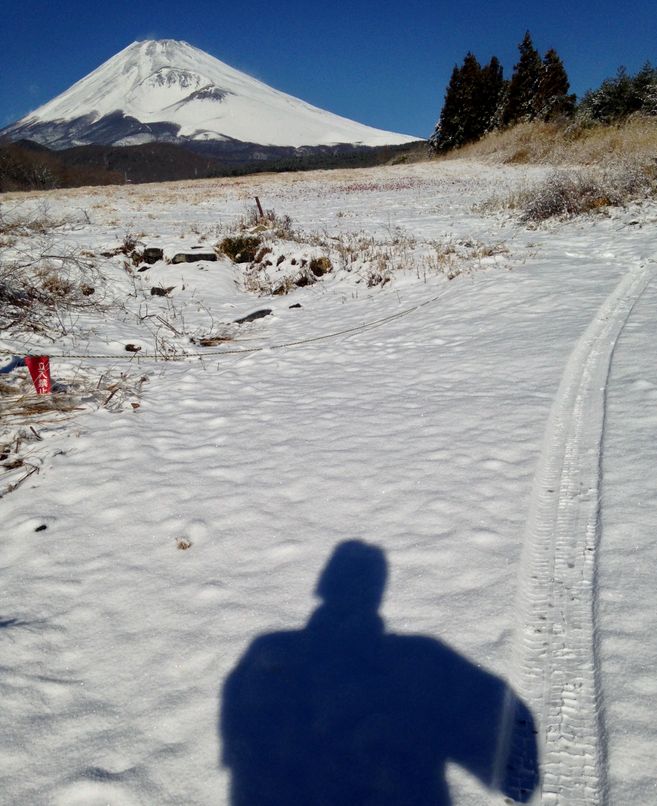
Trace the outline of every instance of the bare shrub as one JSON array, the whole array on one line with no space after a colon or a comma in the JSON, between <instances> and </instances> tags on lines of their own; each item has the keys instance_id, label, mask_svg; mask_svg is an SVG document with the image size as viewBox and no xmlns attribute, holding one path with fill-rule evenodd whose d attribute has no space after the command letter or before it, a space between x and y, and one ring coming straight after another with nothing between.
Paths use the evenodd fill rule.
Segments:
<instances>
[{"instance_id":1,"label":"bare shrub","mask_svg":"<svg viewBox=\"0 0 657 806\"><path fill-rule=\"evenodd\" d=\"M332 264L329 258L325 256L310 259L309 267L310 271L317 277L320 277L332 270Z\"/></svg>"},{"instance_id":2,"label":"bare shrub","mask_svg":"<svg viewBox=\"0 0 657 806\"><path fill-rule=\"evenodd\" d=\"M74 253L49 257L47 253L39 250L40 254L21 256L0 265L0 329L9 332L39 333L54 341L58 335L67 335L71 331L70 317L83 309L100 308L101 302L97 296L95 286L100 277L91 260L82 258Z\"/></svg>"},{"instance_id":3,"label":"bare shrub","mask_svg":"<svg viewBox=\"0 0 657 806\"><path fill-rule=\"evenodd\" d=\"M34 276L39 279L40 287L40 291L44 299L53 298L64 299L73 295L76 289L70 278L54 269L50 266L46 265L37 269ZM81 288L79 293L83 293Z\"/></svg>"},{"instance_id":4,"label":"bare shrub","mask_svg":"<svg viewBox=\"0 0 657 806\"><path fill-rule=\"evenodd\" d=\"M261 244L261 238L254 236L242 236L225 237L220 243L218 249L235 263L249 263L254 261L258 250Z\"/></svg>"},{"instance_id":5,"label":"bare shrub","mask_svg":"<svg viewBox=\"0 0 657 806\"><path fill-rule=\"evenodd\" d=\"M568 173L562 171L554 173L537 187L526 193L521 220L525 222L539 222L550 218L574 216L612 206L622 205L632 200L644 198L655 193L657 188L654 175L637 163L627 161L602 171L584 170Z\"/></svg>"},{"instance_id":6,"label":"bare shrub","mask_svg":"<svg viewBox=\"0 0 657 806\"><path fill-rule=\"evenodd\" d=\"M572 175L559 172L549 177L536 189L532 197L528 199L520 219L525 222L538 222L553 217L560 217L573 215L607 206L612 202L599 183L591 177L585 177L581 175Z\"/></svg>"},{"instance_id":7,"label":"bare shrub","mask_svg":"<svg viewBox=\"0 0 657 806\"><path fill-rule=\"evenodd\" d=\"M271 253L272 251L271 247L265 246L258 251L255 257L254 261L257 263L262 263L267 255Z\"/></svg>"},{"instance_id":8,"label":"bare shrub","mask_svg":"<svg viewBox=\"0 0 657 806\"><path fill-rule=\"evenodd\" d=\"M285 295L291 292L298 285L292 277L288 276L285 276L272 286L271 293L276 296Z\"/></svg>"},{"instance_id":9,"label":"bare shrub","mask_svg":"<svg viewBox=\"0 0 657 806\"><path fill-rule=\"evenodd\" d=\"M33 210L26 209L20 204L10 206L0 204L0 236L15 235L30 235L37 234L44 235L68 223L67 219L56 218L52 215L49 205L45 201Z\"/></svg>"},{"instance_id":10,"label":"bare shrub","mask_svg":"<svg viewBox=\"0 0 657 806\"><path fill-rule=\"evenodd\" d=\"M245 291L262 296L272 294L273 288L272 282L266 272L261 271L259 264L252 264L245 272L243 278L243 286Z\"/></svg>"},{"instance_id":11,"label":"bare shrub","mask_svg":"<svg viewBox=\"0 0 657 806\"><path fill-rule=\"evenodd\" d=\"M366 277L366 282L368 287L383 286L392 280L392 274L389 263L384 259L377 261L377 265L371 267L367 270Z\"/></svg>"},{"instance_id":12,"label":"bare shrub","mask_svg":"<svg viewBox=\"0 0 657 806\"><path fill-rule=\"evenodd\" d=\"M277 238L292 240L294 236L294 232L290 216L277 214L275 210L271 209L264 210L262 216L256 207L249 207L238 222L238 227L241 231L260 232L269 232Z\"/></svg>"}]
</instances>

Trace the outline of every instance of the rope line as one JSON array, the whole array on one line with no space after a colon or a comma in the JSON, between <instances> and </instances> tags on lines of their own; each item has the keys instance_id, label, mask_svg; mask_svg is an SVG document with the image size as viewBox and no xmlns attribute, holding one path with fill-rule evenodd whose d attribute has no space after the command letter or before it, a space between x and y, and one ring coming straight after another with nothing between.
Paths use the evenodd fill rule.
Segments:
<instances>
[{"instance_id":1,"label":"rope line","mask_svg":"<svg viewBox=\"0 0 657 806\"><path fill-rule=\"evenodd\" d=\"M171 362L186 361L201 358L231 355L243 355L271 350L276 350L305 345L375 328L395 320L409 315L435 302L444 295L445 291L427 300L397 313L348 328L326 334L270 345L265 345L248 348L213 350L200 353L169 356L165 357L156 354L136 352L128 354L76 354L72 353L62 354L47 353L51 359L106 359L110 360L123 359L131 361L149 360ZM11 350L11 354L16 354L16 350Z\"/></svg>"}]
</instances>

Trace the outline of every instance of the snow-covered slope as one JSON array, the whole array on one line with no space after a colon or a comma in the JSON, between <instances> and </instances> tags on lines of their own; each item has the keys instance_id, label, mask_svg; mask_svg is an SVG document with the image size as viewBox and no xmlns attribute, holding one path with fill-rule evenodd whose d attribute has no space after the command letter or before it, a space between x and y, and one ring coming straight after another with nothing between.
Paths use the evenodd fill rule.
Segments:
<instances>
[{"instance_id":1,"label":"snow-covered slope","mask_svg":"<svg viewBox=\"0 0 657 806\"><path fill-rule=\"evenodd\" d=\"M320 109L270 87L184 42L172 40L134 42L63 93L2 132L12 138L27 137L58 148L94 142L121 145L158 140L235 140L273 146L319 146L345 143L372 146L411 142L419 138L375 129Z\"/></svg>"}]
</instances>

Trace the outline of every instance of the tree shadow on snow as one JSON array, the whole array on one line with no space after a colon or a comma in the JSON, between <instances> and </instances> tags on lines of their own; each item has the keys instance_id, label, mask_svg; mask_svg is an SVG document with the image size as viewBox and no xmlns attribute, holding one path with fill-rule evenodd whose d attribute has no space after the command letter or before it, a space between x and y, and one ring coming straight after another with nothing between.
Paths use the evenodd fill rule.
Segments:
<instances>
[{"instance_id":1,"label":"tree shadow on snow","mask_svg":"<svg viewBox=\"0 0 657 806\"><path fill-rule=\"evenodd\" d=\"M231 806L450 806L444 771L447 761L459 764L490 788L523 803L529 800L539 780L534 720L527 708L500 679L478 667L440 641L427 637L386 633L378 612L388 572L382 550L356 540L338 545L319 578L316 592L322 601L303 629L262 635L254 641L227 680L223 689L220 728L223 750L222 763L231 770Z\"/></svg>"}]
</instances>

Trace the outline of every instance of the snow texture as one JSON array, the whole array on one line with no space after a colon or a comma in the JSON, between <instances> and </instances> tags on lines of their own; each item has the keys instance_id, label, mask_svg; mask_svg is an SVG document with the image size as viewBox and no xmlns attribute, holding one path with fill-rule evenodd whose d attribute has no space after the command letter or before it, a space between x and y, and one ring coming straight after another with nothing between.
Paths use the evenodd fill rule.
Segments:
<instances>
[{"instance_id":1,"label":"snow texture","mask_svg":"<svg viewBox=\"0 0 657 806\"><path fill-rule=\"evenodd\" d=\"M84 250L108 278L103 312L90 310L54 345L43 336L3 338L0 365L16 354L48 352L58 381L116 371L147 379L137 407L100 408L82 400L71 419L30 420L43 439L33 450L42 471L2 500L0 624L0 803L36 806L283 803L300 791L309 803L447 803L650 804L655 803L655 568L657 385L653 348L657 334L657 208L653 202L530 229L506 210L483 212L482 202L540 181L545 169L455 162L369 170L9 195L3 204L16 215L47 209L57 226L50 254ZM129 232L168 255L233 234L256 196L279 216L290 215L296 235L270 235L272 280L296 261L328 252L335 268L315 283L281 296L257 297L243 285L247 268L226 260L173 265L160 260L144 273L126 273L123 256L100 258ZM230 332L235 340L203 349L166 329L171 361L156 360L156 314L187 333ZM397 263L386 284L369 286L374 255ZM40 247L37 236L26 234L14 248L22 254ZM273 313L237 326L234 321L264 307ZM145 296L156 284L175 287L167 298ZM266 793L247 785L254 780L272 782ZM142 346L141 354L126 354L127 341ZM433 760L436 778L422 784Z\"/></svg>"}]
</instances>

